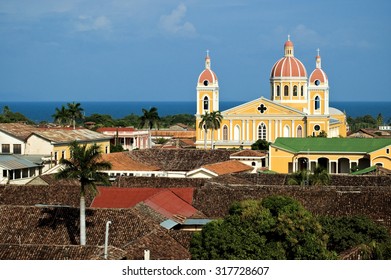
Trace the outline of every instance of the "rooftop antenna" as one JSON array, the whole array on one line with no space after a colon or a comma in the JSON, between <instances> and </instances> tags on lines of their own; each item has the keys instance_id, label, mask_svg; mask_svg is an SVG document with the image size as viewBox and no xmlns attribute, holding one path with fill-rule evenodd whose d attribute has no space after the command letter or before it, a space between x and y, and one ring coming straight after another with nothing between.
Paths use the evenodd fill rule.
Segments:
<instances>
[{"instance_id":1,"label":"rooftop antenna","mask_svg":"<svg viewBox=\"0 0 391 280\"><path fill-rule=\"evenodd\" d=\"M111 223L111 221L107 221L106 226L105 242L104 251L104 259L107 259L108 255L108 246L109 230L109 226Z\"/></svg>"}]
</instances>

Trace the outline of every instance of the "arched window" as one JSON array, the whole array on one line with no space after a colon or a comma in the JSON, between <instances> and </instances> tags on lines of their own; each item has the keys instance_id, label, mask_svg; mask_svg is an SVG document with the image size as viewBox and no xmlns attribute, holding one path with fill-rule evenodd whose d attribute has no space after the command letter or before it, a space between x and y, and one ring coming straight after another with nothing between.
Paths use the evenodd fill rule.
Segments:
<instances>
[{"instance_id":1,"label":"arched window","mask_svg":"<svg viewBox=\"0 0 391 280\"><path fill-rule=\"evenodd\" d=\"M227 141L228 139L228 127L225 125L224 124L223 131L223 140Z\"/></svg>"},{"instance_id":2,"label":"arched window","mask_svg":"<svg viewBox=\"0 0 391 280\"><path fill-rule=\"evenodd\" d=\"M234 139L235 141L239 141L240 139L240 128L237 124L234 128Z\"/></svg>"},{"instance_id":3,"label":"arched window","mask_svg":"<svg viewBox=\"0 0 391 280\"><path fill-rule=\"evenodd\" d=\"M203 109L205 110L209 110L209 100L207 96L205 96L203 100Z\"/></svg>"},{"instance_id":4,"label":"arched window","mask_svg":"<svg viewBox=\"0 0 391 280\"><path fill-rule=\"evenodd\" d=\"M302 136L303 138L302 128L303 127L299 125L297 128L297 137L301 138Z\"/></svg>"},{"instance_id":5,"label":"arched window","mask_svg":"<svg viewBox=\"0 0 391 280\"><path fill-rule=\"evenodd\" d=\"M277 85L276 92L276 96L280 96L280 87L281 86Z\"/></svg>"},{"instance_id":6,"label":"arched window","mask_svg":"<svg viewBox=\"0 0 391 280\"><path fill-rule=\"evenodd\" d=\"M293 96L297 96L297 87L296 84L293 88Z\"/></svg>"},{"instance_id":7,"label":"arched window","mask_svg":"<svg viewBox=\"0 0 391 280\"><path fill-rule=\"evenodd\" d=\"M319 110L320 108L320 97L318 96L315 97L314 106L315 110Z\"/></svg>"},{"instance_id":8,"label":"arched window","mask_svg":"<svg viewBox=\"0 0 391 280\"><path fill-rule=\"evenodd\" d=\"M284 87L284 96L288 96L289 94L289 88L286 84Z\"/></svg>"},{"instance_id":9,"label":"arched window","mask_svg":"<svg viewBox=\"0 0 391 280\"><path fill-rule=\"evenodd\" d=\"M290 127L287 125L285 125L284 128L284 137L290 137Z\"/></svg>"},{"instance_id":10,"label":"arched window","mask_svg":"<svg viewBox=\"0 0 391 280\"><path fill-rule=\"evenodd\" d=\"M261 123L258 127L258 139L266 140L267 138L266 125L263 123Z\"/></svg>"}]
</instances>

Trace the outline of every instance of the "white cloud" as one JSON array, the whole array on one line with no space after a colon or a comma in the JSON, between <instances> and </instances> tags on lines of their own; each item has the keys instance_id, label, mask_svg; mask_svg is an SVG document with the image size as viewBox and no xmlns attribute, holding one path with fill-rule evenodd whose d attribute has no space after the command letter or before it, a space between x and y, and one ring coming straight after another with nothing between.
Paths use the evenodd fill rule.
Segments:
<instances>
[{"instance_id":1,"label":"white cloud","mask_svg":"<svg viewBox=\"0 0 391 280\"><path fill-rule=\"evenodd\" d=\"M105 16L100 16L96 17L86 16L83 15L78 17L78 19L75 23L75 29L80 32L94 31L103 30L110 30L111 26L111 21Z\"/></svg>"},{"instance_id":2,"label":"white cloud","mask_svg":"<svg viewBox=\"0 0 391 280\"><path fill-rule=\"evenodd\" d=\"M190 36L191 37L196 35L196 29L193 24L187 21L184 21L185 15L186 17L187 8L185 4L181 3L168 15L161 16L159 23L159 28L165 32L169 34L178 35Z\"/></svg>"}]
</instances>

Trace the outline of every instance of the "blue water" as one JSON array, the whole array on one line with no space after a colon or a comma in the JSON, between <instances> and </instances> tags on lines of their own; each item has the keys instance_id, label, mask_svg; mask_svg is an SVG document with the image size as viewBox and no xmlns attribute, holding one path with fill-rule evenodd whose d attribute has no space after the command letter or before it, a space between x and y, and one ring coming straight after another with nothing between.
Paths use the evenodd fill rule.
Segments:
<instances>
[{"instance_id":1,"label":"blue water","mask_svg":"<svg viewBox=\"0 0 391 280\"><path fill-rule=\"evenodd\" d=\"M99 114L106 114L111 115L115 120L131 114L141 115L143 108L148 109L154 106L158 108L159 115L162 116L177 114L195 114L196 108L196 103L191 101L185 102L100 102L85 102L81 101L81 106L84 110L86 116L96 113ZM62 105L66 105L66 102L0 102L0 110L2 111L3 107L8 106L12 112L18 112L24 115L31 120L35 122L46 121L50 122L53 121L52 115L55 113L55 108L61 108ZM375 118L380 113L382 114L384 121L388 121L391 117L391 102L330 102L330 106L345 111L348 116L354 117L366 115L371 115ZM220 101L220 110L222 111L244 103L243 101Z\"/></svg>"}]
</instances>

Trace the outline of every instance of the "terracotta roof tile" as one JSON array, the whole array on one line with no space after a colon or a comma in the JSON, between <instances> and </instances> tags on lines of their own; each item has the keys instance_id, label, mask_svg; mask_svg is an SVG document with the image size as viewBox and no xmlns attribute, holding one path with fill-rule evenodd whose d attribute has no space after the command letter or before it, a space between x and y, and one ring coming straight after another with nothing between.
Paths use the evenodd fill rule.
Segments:
<instances>
[{"instance_id":1,"label":"terracotta roof tile","mask_svg":"<svg viewBox=\"0 0 391 280\"><path fill-rule=\"evenodd\" d=\"M219 175L234 173L244 172L253 170L253 168L239 161L235 160L228 160L230 161L221 162L202 166L202 167L211 171Z\"/></svg>"},{"instance_id":2,"label":"terracotta roof tile","mask_svg":"<svg viewBox=\"0 0 391 280\"><path fill-rule=\"evenodd\" d=\"M237 157L265 157L265 152L257 150L250 150L247 149L231 154L230 158Z\"/></svg>"},{"instance_id":3,"label":"terracotta roof tile","mask_svg":"<svg viewBox=\"0 0 391 280\"><path fill-rule=\"evenodd\" d=\"M110 162L112 166L111 170L132 171L155 171L160 170L160 168L149 164L143 163L130 157L129 152L116 152L118 153L102 154L102 160Z\"/></svg>"}]
</instances>

